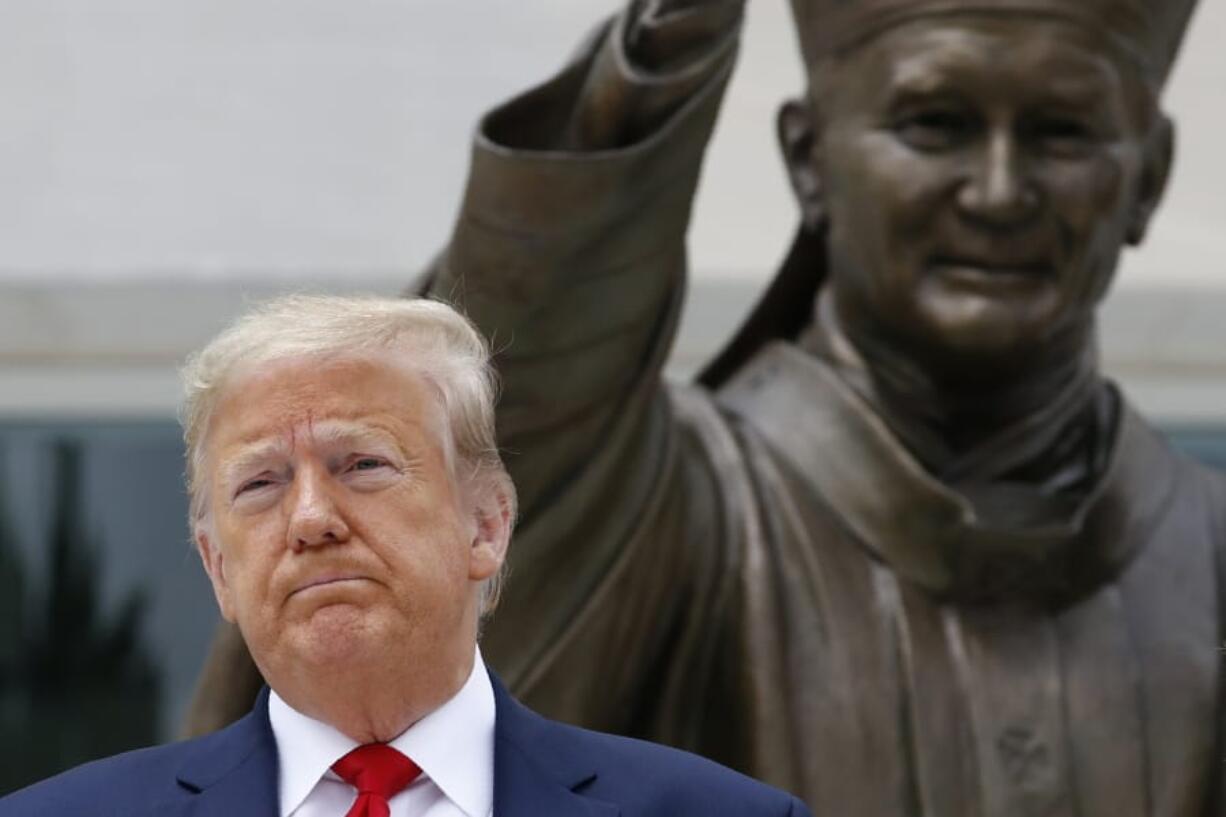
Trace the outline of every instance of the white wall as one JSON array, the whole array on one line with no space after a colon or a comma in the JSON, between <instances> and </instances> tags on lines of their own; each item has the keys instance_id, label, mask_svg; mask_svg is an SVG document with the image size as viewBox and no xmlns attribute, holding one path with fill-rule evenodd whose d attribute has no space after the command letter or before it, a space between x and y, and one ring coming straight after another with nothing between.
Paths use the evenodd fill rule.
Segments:
<instances>
[{"instance_id":1,"label":"white wall","mask_svg":"<svg viewBox=\"0 0 1226 817\"><path fill-rule=\"evenodd\" d=\"M445 240L461 190L472 123L487 106L556 69L592 22L618 5L617 0L99 0L4 0L0 20L0 414L167 414L174 404L173 363L237 310L243 289L258 294L301 285L395 291ZM1170 196L1146 248L1129 256L1104 320L1107 360L1151 411L1170 417L1226 419L1226 257L1225 52L1215 40L1226 27L1226 4L1205 0L1166 99L1181 124L1180 155ZM794 215L773 145L772 117L780 99L801 86L786 0L752 0L743 56L708 162L691 238L697 285L677 359L684 370L717 344L777 261L793 230Z\"/></svg>"}]
</instances>

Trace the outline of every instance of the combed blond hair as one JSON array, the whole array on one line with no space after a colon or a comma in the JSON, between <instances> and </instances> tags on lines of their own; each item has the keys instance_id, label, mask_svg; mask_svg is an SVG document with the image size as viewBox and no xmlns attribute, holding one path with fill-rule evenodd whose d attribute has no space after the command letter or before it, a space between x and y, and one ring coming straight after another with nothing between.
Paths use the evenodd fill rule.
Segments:
<instances>
[{"instance_id":1,"label":"combed blond hair","mask_svg":"<svg viewBox=\"0 0 1226 817\"><path fill-rule=\"evenodd\" d=\"M485 490L496 484L504 490L512 520L515 514L515 491L498 453L495 432L497 382L486 340L466 318L446 304L428 299L294 294L261 303L240 317L185 363L181 373L184 390L181 417L186 447L186 468L192 530L202 523L207 513L206 436L213 414L235 370L293 358L358 356L391 352L438 391L447 424L443 442L457 483L464 491ZM483 587L483 609L488 612L495 605L504 575L502 570Z\"/></svg>"}]
</instances>

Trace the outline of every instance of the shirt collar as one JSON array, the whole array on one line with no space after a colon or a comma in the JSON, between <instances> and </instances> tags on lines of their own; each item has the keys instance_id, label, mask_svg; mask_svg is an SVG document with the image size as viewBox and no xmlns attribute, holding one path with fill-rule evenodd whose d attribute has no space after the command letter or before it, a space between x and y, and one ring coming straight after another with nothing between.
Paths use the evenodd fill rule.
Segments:
<instances>
[{"instance_id":1,"label":"shirt collar","mask_svg":"<svg viewBox=\"0 0 1226 817\"><path fill-rule=\"evenodd\" d=\"M471 674L456 695L391 741L390 745L412 759L429 779L468 817L486 817L492 810L495 707L493 689L481 655L477 650ZM357 743L333 727L294 710L273 689L269 698L269 717L278 752L279 772L280 816L287 817L304 801L335 761L356 747Z\"/></svg>"}]
</instances>

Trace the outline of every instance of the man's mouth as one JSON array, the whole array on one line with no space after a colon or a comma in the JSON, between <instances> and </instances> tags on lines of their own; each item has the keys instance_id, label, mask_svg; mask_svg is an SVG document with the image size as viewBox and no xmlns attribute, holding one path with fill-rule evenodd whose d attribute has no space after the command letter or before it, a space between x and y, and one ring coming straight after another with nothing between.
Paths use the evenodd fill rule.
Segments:
<instances>
[{"instance_id":1,"label":"man's mouth","mask_svg":"<svg viewBox=\"0 0 1226 817\"><path fill-rule=\"evenodd\" d=\"M327 574L311 578L301 583L294 588L289 595L293 596L306 591L345 583L366 581L367 577L356 574L342 573Z\"/></svg>"}]
</instances>

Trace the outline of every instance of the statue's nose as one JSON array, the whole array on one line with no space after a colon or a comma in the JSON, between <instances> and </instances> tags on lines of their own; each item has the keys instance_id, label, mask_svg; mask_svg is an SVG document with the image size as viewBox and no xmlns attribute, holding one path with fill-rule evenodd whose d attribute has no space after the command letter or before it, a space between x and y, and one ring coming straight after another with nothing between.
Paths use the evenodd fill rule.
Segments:
<instances>
[{"instance_id":1,"label":"statue's nose","mask_svg":"<svg viewBox=\"0 0 1226 817\"><path fill-rule=\"evenodd\" d=\"M994 226L1008 227L1024 222L1036 212L1040 203L1040 193L1029 173L1026 160L1012 133L991 133L978 157L968 158L970 165L965 179L958 191L958 205L963 212L973 220Z\"/></svg>"}]
</instances>

